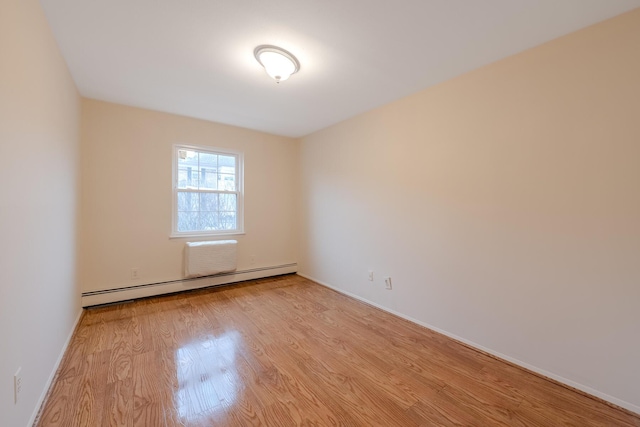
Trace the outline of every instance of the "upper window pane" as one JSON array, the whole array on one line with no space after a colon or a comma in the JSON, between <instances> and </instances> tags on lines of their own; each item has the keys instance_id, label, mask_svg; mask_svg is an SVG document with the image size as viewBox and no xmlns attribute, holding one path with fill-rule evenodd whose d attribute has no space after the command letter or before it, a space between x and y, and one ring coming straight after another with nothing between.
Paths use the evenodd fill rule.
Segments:
<instances>
[{"instance_id":1,"label":"upper window pane","mask_svg":"<svg viewBox=\"0 0 640 427\"><path fill-rule=\"evenodd\" d=\"M236 164L236 160L235 156L226 156L220 155L219 158L219 166L222 168L226 169L225 172L231 173L235 173Z\"/></svg>"},{"instance_id":2,"label":"upper window pane","mask_svg":"<svg viewBox=\"0 0 640 427\"><path fill-rule=\"evenodd\" d=\"M218 189L226 191L235 191L236 189L235 175L225 174L219 174L218 177Z\"/></svg>"},{"instance_id":3,"label":"upper window pane","mask_svg":"<svg viewBox=\"0 0 640 427\"><path fill-rule=\"evenodd\" d=\"M217 162L218 156L214 154L208 153L199 153L199 165L202 169L204 167L216 169L217 167Z\"/></svg>"},{"instance_id":4,"label":"upper window pane","mask_svg":"<svg viewBox=\"0 0 640 427\"><path fill-rule=\"evenodd\" d=\"M216 169L213 168L201 167L200 170L199 184L201 189L208 189L213 190L218 189L217 182L217 176Z\"/></svg>"},{"instance_id":5,"label":"upper window pane","mask_svg":"<svg viewBox=\"0 0 640 427\"><path fill-rule=\"evenodd\" d=\"M197 167L186 166L179 169L178 176L178 188L190 188L197 189L199 186L199 175Z\"/></svg>"},{"instance_id":6,"label":"upper window pane","mask_svg":"<svg viewBox=\"0 0 640 427\"><path fill-rule=\"evenodd\" d=\"M178 152L178 164L183 165L193 165L197 166L198 158L198 152L193 150L183 149L179 149Z\"/></svg>"}]
</instances>

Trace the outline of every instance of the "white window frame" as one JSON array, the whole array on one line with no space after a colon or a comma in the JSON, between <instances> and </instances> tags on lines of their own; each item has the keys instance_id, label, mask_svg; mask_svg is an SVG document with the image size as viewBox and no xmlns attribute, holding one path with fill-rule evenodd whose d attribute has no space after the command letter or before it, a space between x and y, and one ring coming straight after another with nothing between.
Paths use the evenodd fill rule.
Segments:
<instances>
[{"instance_id":1,"label":"white window frame","mask_svg":"<svg viewBox=\"0 0 640 427\"><path fill-rule=\"evenodd\" d=\"M242 152L223 148L207 146L198 146L179 144L174 144L172 155L172 226L170 238L193 237L216 236L235 235L244 234L244 157ZM236 157L236 191L214 190L190 190L197 193L208 192L220 194L220 193L237 194L236 205L237 210L236 215L237 221L235 230L218 230L186 231L182 232L177 230L178 220L178 192L186 189L178 189L178 164L179 150L188 150L202 152L219 155L231 155Z\"/></svg>"}]
</instances>

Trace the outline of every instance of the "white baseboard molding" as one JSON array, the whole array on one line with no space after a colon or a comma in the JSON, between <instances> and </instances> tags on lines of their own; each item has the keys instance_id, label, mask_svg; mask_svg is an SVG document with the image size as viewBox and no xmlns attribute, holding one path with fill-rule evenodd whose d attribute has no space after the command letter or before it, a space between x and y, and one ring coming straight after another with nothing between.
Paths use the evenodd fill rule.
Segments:
<instances>
[{"instance_id":1,"label":"white baseboard molding","mask_svg":"<svg viewBox=\"0 0 640 427\"><path fill-rule=\"evenodd\" d=\"M448 332L439 328L413 318L404 314L375 303L357 295L341 289L312 277L298 272L297 274L321 285L392 314L419 325L435 331L483 352L490 354L498 358L509 362L568 386L639 415L640 415L640 406L625 401L563 377L488 348L471 341Z\"/></svg>"},{"instance_id":2,"label":"white baseboard molding","mask_svg":"<svg viewBox=\"0 0 640 427\"><path fill-rule=\"evenodd\" d=\"M297 263L257 268L192 279L181 279L116 288L104 290L86 292L82 294L82 306L86 307L135 299L202 288L227 284L243 281L274 276L293 273L297 273Z\"/></svg>"},{"instance_id":3,"label":"white baseboard molding","mask_svg":"<svg viewBox=\"0 0 640 427\"><path fill-rule=\"evenodd\" d=\"M81 309L78 314L66 340L56 361L52 371L44 386L33 412L27 425L27 427L33 426L44 402L48 394L50 388L56 376L58 370L69 345L82 316L83 310Z\"/></svg>"}]
</instances>

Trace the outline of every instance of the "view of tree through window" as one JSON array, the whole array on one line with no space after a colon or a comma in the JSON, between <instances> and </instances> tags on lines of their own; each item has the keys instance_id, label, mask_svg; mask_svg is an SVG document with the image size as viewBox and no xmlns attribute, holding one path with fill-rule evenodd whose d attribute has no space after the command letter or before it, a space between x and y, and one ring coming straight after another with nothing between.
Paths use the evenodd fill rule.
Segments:
<instances>
[{"instance_id":1,"label":"view of tree through window","mask_svg":"<svg viewBox=\"0 0 640 427\"><path fill-rule=\"evenodd\" d=\"M174 220L174 232L182 233L191 232L225 232L239 230L238 202L241 195L239 187L239 163L241 159L238 154L228 153L178 146L175 152L175 167L176 179L175 190L176 216Z\"/></svg>"}]
</instances>

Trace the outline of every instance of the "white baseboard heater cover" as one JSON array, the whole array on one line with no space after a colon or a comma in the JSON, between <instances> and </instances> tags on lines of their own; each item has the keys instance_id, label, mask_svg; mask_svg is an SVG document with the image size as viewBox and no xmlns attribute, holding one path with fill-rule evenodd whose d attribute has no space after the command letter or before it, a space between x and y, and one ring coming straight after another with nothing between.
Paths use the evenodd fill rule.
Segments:
<instances>
[{"instance_id":1,"label":"white baseboard heater cover","mask_svg":"<svg viewBox=\"0 0 640 427\"><path fill-rule=\"evenodd\" d=\"M187 279L171 279L128 286L115 287L107 289L89 291L82 293L82 306L86 307L166 294L235 283L248 280L258 279L297 272L297 263L261 267L244 270L238 270L228 273L222 273L212 276Z\"/></svg>"},{"instance_id":2,"label":"white baseboard heater cover","mask_svg":"<svg viewBox=\"0 0 640 427\"><path fill-rule=\"evenodd\" d=\"M218 241L187 242L185 248L185 269L184 274L186 278L191 278L207 276L235 271L237 267L237 240L221 240Z\"/></svg>"}]
</instances>

